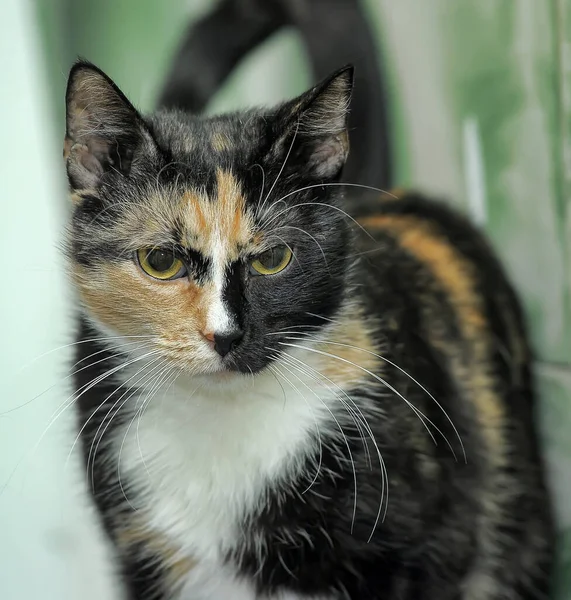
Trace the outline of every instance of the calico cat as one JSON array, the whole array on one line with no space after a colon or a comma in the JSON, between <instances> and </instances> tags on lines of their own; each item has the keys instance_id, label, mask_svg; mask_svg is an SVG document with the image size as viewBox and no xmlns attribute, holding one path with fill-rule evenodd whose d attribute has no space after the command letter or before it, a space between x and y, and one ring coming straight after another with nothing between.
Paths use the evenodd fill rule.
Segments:
<instances>
[{"instance_id":1,"label":"calico cat","mask_svg":"<svg viewBox=\"0 0 571 600\"><path fill-rule=\"evenodd\" d=\"M75 386L88 479L132 600L501 600L547 599L553 537L550 508L535 432L530 352L518 302L504 272L482 236L460 215L415 193L356 199L355 188L338 184L348 153L347 119L353 76L352 67L342 68L302 95L279 106L205 118L173 110L142 116L108 77L90 63L75 64L68 80L65 155L73 205L67 253L80 304Z\"/></svg>"}]
</instances>

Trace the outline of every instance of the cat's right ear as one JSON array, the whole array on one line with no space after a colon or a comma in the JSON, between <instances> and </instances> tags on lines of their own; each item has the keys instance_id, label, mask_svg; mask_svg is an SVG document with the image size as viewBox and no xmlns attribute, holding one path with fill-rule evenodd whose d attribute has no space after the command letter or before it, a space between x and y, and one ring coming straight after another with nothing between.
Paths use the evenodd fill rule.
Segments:
<instances>
[{"instance_id":1,"label":"cat's right ear","mask_svg":"<svg viewBox=\"0 0 571 600\"><path fill-rule=\"evenodd\" d=\"M109 77L96 67L84 61L74 64L69 76L66 95L66 133L64 148L68 177L71 188L77 191L85 190L96 191L105 175L110 172L122 175L128 174L136 150L149 136L141 116Z\"/></svg>"}]
</instances>

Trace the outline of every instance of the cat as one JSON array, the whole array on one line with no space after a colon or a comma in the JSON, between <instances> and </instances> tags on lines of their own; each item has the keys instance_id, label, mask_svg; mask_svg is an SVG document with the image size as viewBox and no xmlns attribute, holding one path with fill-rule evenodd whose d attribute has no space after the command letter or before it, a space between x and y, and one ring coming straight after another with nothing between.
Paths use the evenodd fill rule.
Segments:
<instances>
[{"instance_id":1,"label":"cat","mask_svg":"<svg viewBox=\"0 0 571 600\"><path fill-rule=\"evenodd\" d=\"M300 96L277 106L206 118L168 109L143 117L108 76L90 63L78 62L70 72L66 97L67 119L64 153L73 207L67 245L71 276L78 296L77 362L73 372L88 481L131 600L460 600L540 599L548 598L553 540L551 508L536 436L531 355L519 303L499 263L481 234L458 213L417 193L380 193L353 201L357 188L339 183L349 151L347 124L353 78L353 67L343 67Z\"/></svg>"},{"instance_id":2,"label":"cat","mask_svg":"<svg viewBox=\"0 0 571 600\"><path fill-rule=\"evenodd\" d=\"M530 354L518 301L486 242L460 215L417 194L381 195L347 214L351 194L338 181L348 153L347 120L353 69L341 69L301 96L278 107L204 118L173 111L142 117L104 72L82 61L71 69L67 94L66 162L73 203L68 253L80 304L76 389L89 480L105 526L115 546L132 599L448 599L547 598L552 540L550 509L534 428Z\"/></svg>"}]
</instances>

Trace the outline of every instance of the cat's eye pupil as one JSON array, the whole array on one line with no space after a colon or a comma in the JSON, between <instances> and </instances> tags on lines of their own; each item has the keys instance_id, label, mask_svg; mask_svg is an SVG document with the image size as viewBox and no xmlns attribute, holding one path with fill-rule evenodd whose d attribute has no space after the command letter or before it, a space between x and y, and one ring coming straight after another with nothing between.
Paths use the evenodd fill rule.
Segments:
<instances>
[{"instance_id":1,"label":"cat's eye pupil","mask_svg":"<svg viewBox=\"0 0 571 600\"><path fill-rule=\"evenodd\" d=\"M250 271L252 274L271 275L281 272L287 267L293 254L290 248L284 245L280 245L269 249L263 252L254 259L250 265Z\"/></svg>"},{"instance_id":2,"label":"cat's eye pupil","mask_svg":"<svg viewBox=\"0 0 571 600\"><path fill-rule=\"evenodd\" d=\"M281 246L277 246L266 251L259 256L258 260L265 268L270 269L274 269L279 266L284 257L285 251L285 247Z\"/></svg>"},{"instance_id":3,"label":"cat's eye pupil","mask_svg":"<svg viewBox=\"0 0 571 600\"><path fill-rule=\"evenodd\" d=\"M163 280L168 280L177 279L185 274L186 272L183 262L175 254L172 250L157 248L149 248L145 249L141 249L137 251L137 258L140 268L148 275L156 279Z\"/></svg>"},{"instance_id":4,"label":"cat's eye pupil","mask_svg":"<svg viewBox=\"0 0 571 600\"><path fill-rule=\"evenodd\" d=\"M166 271L171 268L175 260L174 255L170 252L166 250L160 249L154 249L149 251L146 258L148 263L152 268L158 272Z\"/></svg>"}]
</instances>

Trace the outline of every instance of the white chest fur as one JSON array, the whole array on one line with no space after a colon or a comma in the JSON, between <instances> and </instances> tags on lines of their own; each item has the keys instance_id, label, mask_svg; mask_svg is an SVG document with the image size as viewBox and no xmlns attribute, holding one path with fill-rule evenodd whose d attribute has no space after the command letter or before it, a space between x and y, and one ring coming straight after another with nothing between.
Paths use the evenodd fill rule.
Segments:
<instances>
[{"instance_id":1,"label":"white chest fur","mask_svg":"<svg viewBox=\"0 0 571 600\"><path fill-rule=\"evenodd\" d=\"M260 505L265 486L270 482L287 478L304 467L308 455L318 457L317 431L322 434L336 425L330 413L336 404L334 394L321 386L312 391L310 381L293 380L293 385L278 381L270 371L251 378L233 377L231 381L213 384L211 380L179 381L168 390L159 390L139 417L128 427L118 430L113 441L120 456L120 472L137 491L136 509L141 509L150 528L164 537L195 565L187 575L180 598L196 600L250 600L256 597L252 583L243 580L239 581L229 567L223 565L222 556L236 547L243 515ZM282 596L283 600L293 600L296 596Z\"/></svg>"}]
</instances>

